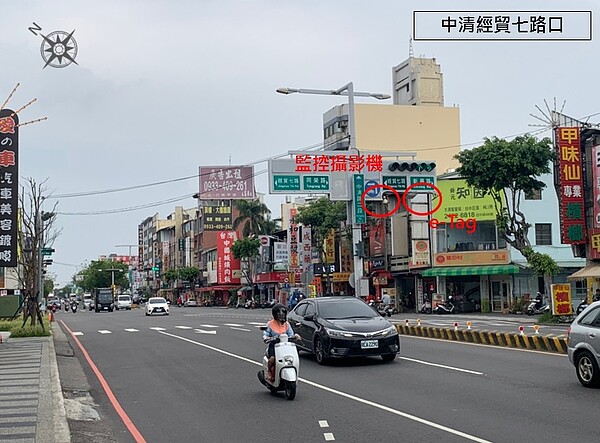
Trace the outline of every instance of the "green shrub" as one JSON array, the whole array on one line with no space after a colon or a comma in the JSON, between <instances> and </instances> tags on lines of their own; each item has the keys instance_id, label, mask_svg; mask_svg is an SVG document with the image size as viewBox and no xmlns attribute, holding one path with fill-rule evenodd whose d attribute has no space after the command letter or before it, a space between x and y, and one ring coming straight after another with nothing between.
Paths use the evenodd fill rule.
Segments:
<instances>
[{"instance_id":1,"label":"green shrub","mask_svg":"<svg viewBox=\"0 0 600 443\"><path fill-rule=\"evenodd\" d=\"M7 331L11 332L11 338L26 337L34 337L51 336L51 325L45 317L43 318L45 331L42 328L38 323L35 327L30 326L30 322L29 319L22 329L21 326L23 322L22 317L16 319L11 321L0 321L0 331Z\"/></svg>"},{"instance_id":2,"label":"green shrub","mask_svg":"<svg viewBox=\"0 0 600 443\"><path fill-rule=\"evenodd\" d=\"M553 316L551 312L545 312L545 313L540 316L539 315L538 322L541 323L559 323L559 320L557 316Z\"/></svg>"}]
</instances>

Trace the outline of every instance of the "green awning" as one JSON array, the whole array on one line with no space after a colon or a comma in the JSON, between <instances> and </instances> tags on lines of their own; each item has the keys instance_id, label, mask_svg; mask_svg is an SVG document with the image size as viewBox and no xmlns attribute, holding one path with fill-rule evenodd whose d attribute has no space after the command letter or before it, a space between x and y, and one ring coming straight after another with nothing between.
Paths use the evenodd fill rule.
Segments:
<instances>
[{"instance_id":1,"label":"green awning","mask_svg":"<svg viewBox=\"0 0 600 443\"><path fill-rule=\"evenodd\" d=\"M438 267L424 270L422 274L423 277L441 276L457 276L480 275L514 274L519 273L519 267L514 265L490 265L486 266L477 266L455 267Z\"/></svg>"}]
</instances>

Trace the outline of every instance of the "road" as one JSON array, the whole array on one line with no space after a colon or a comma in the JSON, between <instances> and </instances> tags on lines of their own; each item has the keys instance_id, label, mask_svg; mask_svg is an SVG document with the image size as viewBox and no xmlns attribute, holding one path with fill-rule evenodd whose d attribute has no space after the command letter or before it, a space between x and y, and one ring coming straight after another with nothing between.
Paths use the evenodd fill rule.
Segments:
<instances>
[{"instance_id":1,"label":"road","mask_svg":"<svg viewBox=\"0 0 600 443\"><path fill-rule=\"evenodd\" d=\"M401 357L390 364L377 359L338 361L320 367L311 355L301 353L300 383L296 400L289 402L281 395L273 396L257 381L256 374L264 348L258 327L269 318L270 310L230 310L218 308L173 308L168 317L144 317L142 309L98 314L83 311L76 314L63 313L58 316L84 347L133 425L147 442L251 442L310 441L376 442L392 441L431 442L487 441L500 442L529 441L593 441L597 439L596 411L599 392L581 387L566 356L413 337L401 336ZM96 403L108 404L105 394L94 391ZM130 434L118 433L118 441L134 441ZM117 429L124 427L122 423L114 423ZM115 413L106 418L117 420Z\"/></svg>"}]
</instances>

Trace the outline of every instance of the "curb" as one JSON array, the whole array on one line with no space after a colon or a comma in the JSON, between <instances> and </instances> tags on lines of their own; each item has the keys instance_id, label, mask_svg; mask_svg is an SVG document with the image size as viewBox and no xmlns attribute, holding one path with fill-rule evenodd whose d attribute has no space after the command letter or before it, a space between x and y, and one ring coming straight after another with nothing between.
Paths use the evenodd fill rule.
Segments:
<instances>
[{"instance_id":1,"label":"curb","mask_svg":"<svg viewBox=\"0 0 600 443\"><path fill-rule=\"evenodd\" d=\"M568 339L560 337L548 336L538 334L532 335L519 334L493 331L469 330L465 329L457 330L450 328L443 328L427 326L409 326L395 324L396 328L399 334L413 336L442 339L454 341L475 343L494 346L534 350L563 354L567 354L567 347Z\"/></svg>"},{"instance_id":2,"label":"curb","mask_svg":"<svg viewBox=\"0 0 600 443\"><path fill-rule=\"evenodd\" d=\"M60 327L56 322L52 326L52 336L49 336L50 378L47 382L49 386L52 398L52 411L49 417L52 422L48 429L53 429L52 435L45 434L37 437L42 437L37 441L45 441L59 443L71 443L70 428L68 423L60 379L54 343L54 337L56 332L55 328L60 329Z\"/></svg>"}]
</instances>

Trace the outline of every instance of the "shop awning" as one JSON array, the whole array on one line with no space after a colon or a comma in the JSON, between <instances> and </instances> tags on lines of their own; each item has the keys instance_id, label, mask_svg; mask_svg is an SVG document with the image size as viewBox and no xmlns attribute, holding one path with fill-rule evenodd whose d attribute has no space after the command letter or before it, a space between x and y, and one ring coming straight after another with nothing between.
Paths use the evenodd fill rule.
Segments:
<instances>
[{"instance_id":1,"label":"shop awning","mask_svg":"<svg viewBox=\"0 0 600 443\"><path fill-rule=\"evenodd\" d=\"M568 280L572 280L590 278L600 278L600 263L593 263L579 270L567 277Z\"/></svg>"},{"instance_id":2,"label":"shop awning","mask_svg":"<svg viewBox=\"0 0 600 443\"><path fill-rule=\"evenodd\" d=\"M440 267L423 270L422 277L443 276L458 276L481 275L490 275L513 274L519 273L519 267L514 265L490 265L486 266L477 266L455 267Z\"/></svg>"},{"instance_id":3,"label":"shop awning","mask_svg":"<svg viewBox=\"0 0 600 443\"><path fill-rule=\"evenodd\" d=\"M213 286L205 287L201 288L201 291L204 292L225 291L233 290L237 290L242 286L238 285L219 285L217 286Z\"/></svg>"}]
</instances>

